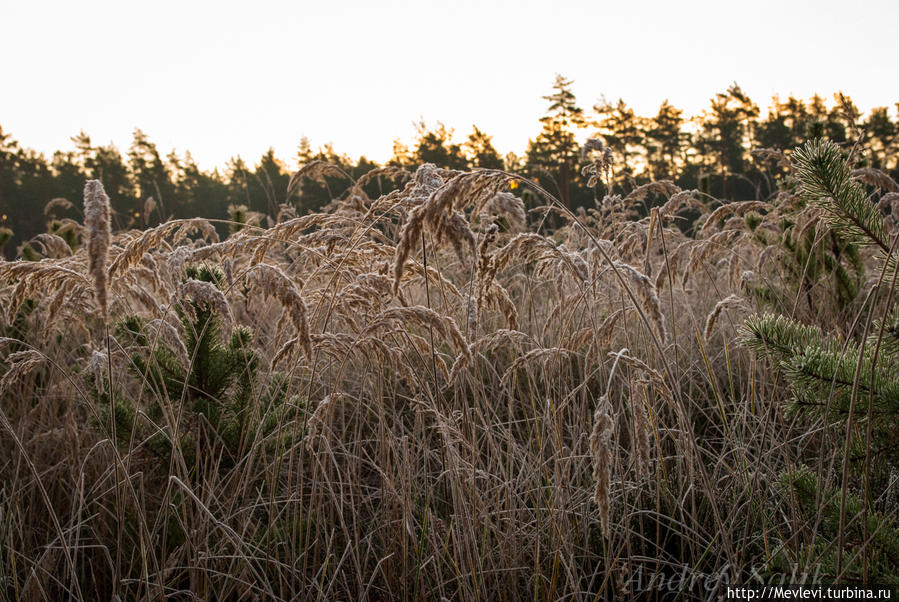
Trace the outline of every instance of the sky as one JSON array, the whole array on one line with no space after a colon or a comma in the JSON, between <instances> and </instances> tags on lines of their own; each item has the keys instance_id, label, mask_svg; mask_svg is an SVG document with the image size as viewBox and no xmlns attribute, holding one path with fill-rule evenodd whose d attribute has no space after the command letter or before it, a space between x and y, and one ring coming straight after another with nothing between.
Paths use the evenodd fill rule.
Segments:
<instances>
[{"instance_id":1,"label":"sky","mask_svg":"<svg viewBox=\"0 0 899 602\"><path fill-rule=\"evenodd\" d=\"M895 39L899 6L882 0L859 0L855 2L770 0L598 1L354 1L283 2L70 0L66 1L0 0L0 127L26 147L48 153L75 148L70 139L83 129L96 145L112 142L125 153L135 128L142 129L163 153L189 151L203 169L223 166L237 154L253 165L270 146L292 168L301 137L307 137L314 149L332 142L336 152L383 162L391 156L394 139L412 143L417 121L454 128L456 141L464 141L474 125L491 136L498 151L521 153L537 134L556 73L572 80L579 106L589 110L603 96L613 101L622 98L640 114L653 116L665 98L688 115L700 114L713 96L736 81L764 111L773 95L807 97L817 92L828 99L841 89L863 110L899 103Z\"/></svg>"}]
</instances>

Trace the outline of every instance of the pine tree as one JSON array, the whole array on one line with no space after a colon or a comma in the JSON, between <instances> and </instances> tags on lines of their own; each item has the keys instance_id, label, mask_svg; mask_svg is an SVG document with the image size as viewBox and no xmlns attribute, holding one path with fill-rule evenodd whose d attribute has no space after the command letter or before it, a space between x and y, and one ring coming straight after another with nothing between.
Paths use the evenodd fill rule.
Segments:
<instances>
[{"instance_id":1,"label":"pine tree","mask_svg":"<svg viewBox=\"0 0 899 602\"><path fill-rule=\"evenodd\" d=\"M317 151L313 150L308 138L303 137L300 142L296 156L298 164L302 167L316 161L339 167L343 174L336 171L329 171L314 178L304 177L290 189L290 197L286 202L294 206L299 214L306 214L320 211L350 184L348 177L352 172L353 177L358 177L367 171L365 167L366 162L371 168L375 165L362 158L355 167L349 157L337 154L331 144L320 147ZM361 172L355 168L364 167Z\"/></svg>"},{"instance_id":2,"label":"pine tree","mask_svg":"<svg viewBox=\"0 0 899 602\"><path fill-rule=\"evenodd\" d=\"M802 514L818 524L821 536L815 538L813 543L801 544L800 557L815 559L819 566L819 576L830 581L841 571L845 581L862 582L867 572L868 582L896 585L899 581L896 568L899 564L899 530L890 510L868 512L865 521L855 521L844 529L844 539L850 548L860 550L864 547L867 551L867 558L853 554L843 569L837 571L839 549L832 544L839 539L841 506L839 489L827 486L807 465L783 472L775 485L776 490L786 499L794 500ZM795 572L795 559L785 549L776 553L770 561L770 568L782 575ZM864 501L857 494L849 494L845 505L849 514L855 516L863 513Z\"/></svg>"},{"instance_id":3,"label":"pine tree","mask_svg":"<svg viewBox=\"0 0 899 602\"><path fill-rule=\"evenodd\" d=\"M867 150L870 166L884 170L897 165L893 157L899 137L899 132L895 123L891 121L886 107L873 108L864 128L869 141ZM887 163L892 159L892 166Z\"/></svg>"},{"instance_id":4,"label":"pine tree","mask_svg":"<svg viewBox=\"0 0 899 602\"><path fill-rule=\"evenodd\" d=\"M890 443L890 434L899 434L899 340L899 305L895 301L883 327L881 340L879 323L874 326L872 340L857 342L826 334L821 330L778 315L768 314L750 318L743 327L742 343L760 355L767 355L775 361L787 378L796 397L794 408L829 414L828 418L846 420L854 390L862 391L854 408L860 420L868 416L867 399L873 400L872 417L878 421L876 431L882 435L883 451L892 454L899 460L899 441ZM799 180L801 193L807 202L822 209L828 224L845 240L881 249L881 259L893 264L895 257L888 257L890 249L885 237L882 218L875 205L867 199L862 184L853 179L839 147L829 141L815 139L793 153L794 173Z\"/></svg>"},{"instance_id":5,"label":"pine tree","mask_svg":"<svg viewBox=\"0 0 899 602\"><path fill-rule=\"evenodd\" d=\"M473 126L473 130L464 145L467 155L468 160L472 167L491 169L503 169L504 164L502 158L493 146L491 137L487 135L475 126Z\"/></svg>"},{"instance_id":6,"label":"pine tree","mask_svg":"<svg viewBox=\"0 0 899 602\"><path fill-rule=\"evenodd\" d=\"M613 169L623 181L632 181L645 161L646 152L645 120L637 116L629 106L620 98L615 106L605 101L597 104L594 108L599 118L596 124L605 143L613 150Z\"/></svg>"},{"instance_id":7,"label":"pine tree","mask_svg":"<svg viewBox=\"0 0 899 602\"><path fill-rule=\"evenodd\" d=\"M712 100L711 108L704 116L702 127L697 144L700 151L705 157L709 167L715 167L721 178L720 198L728 198L728 175L733 174L742 174L745 170L745 165L749 150L753 145L755 121L759 113L758 107L747 97L735 82L726 92L717 94Z\"/></svg>"},{"instance_id":8,"label":"pine tree","mask_svg":"<svg viewBox=\"0 0 899 602\"><path fill-rule=\"evenodd\" d=\"M222 457L220 468L231 467L246 453L252 440L271 436L287 402L287 380L275 373L267 384L259 368L259 357L251 347L252 331L243 327L234 328L229 335L225 328L225 318L214 305L206 301L186 299L176 309L181 328L174 331L179 340L162 337L139 317L127 316L115 328L116 338L132 350L130 375L144 391L143 399L148 399L144 420L137 420L139 404L120 392L115 396L117 433L126 445L135 429L148 444L148 450L168 461L176 444L189 469L201 470L206 463L195 451L202 450L210 457ZM220 271L204 268L187 268L185 277L222 288L225 278ZM95 391L98 408L108 408L108 393L90 372L87 376L89 390ZM184 411L177 431L173 432L164 407L179 407Z\"/></svg>"},{"instance_id":9,"label":"pine tree","mask_svg":"<svg viewBox=\"0 0 899 602\"><path fill-rule=\"evenodd\" d=\"M137 198L137 205L132 209L137 210L143 207L151 196L166 216L172 209L169 204L174 202L174 187L171 170L167 163L162 159L156 146L141 129L137 129L133 134L133 141L128 153L128 165L132 180L136 186Z\"/></svg>"},{"instance_id":10,"label":"pine tree","mask_svg":"<svg viewBox=\"0 0 899 602\"><path fill-rule=\"evenodd\" d=\"M768 356L776 365L792 389L793 397L788 410L824 418L826 424L841 424L846 427L840 502L824 498L824 509L806 508L807 517L830 515L830 521L819 525L826 548L837 552L823 562L836 575L855 572L857 553L865 552L865 563L878 579L896 581L896 546L880 546L879 538L869 543L870 533L897 533L895 520L882 521L874 506L873 489L899 466L899 309L893 285L896 256L892 243L888 245L881 216L875 204L867 198L863 185L854 179L839 147L830 141L815 138L793 152L794 173L806 202L821 209L829 226L847 240L879 250L883 280L873 292L872 308L881 306L875 302L879 295L887 299L881 318L864 329L867 336L855 339L833 334L779 315L769 314L751 317L742 327L741 342L759 357ZM787 494L805 504L817 494L817 483L786 472ZM863 514L864 532L848 528L847 516L852 517ZM851 482L864 487L865 495L860 497L849 492ZM885 574L878 571L883 567L894 567Z\"/></svg>"},{"instance_id":11,"label":"pine tree","mask_svg":"<svg viewBox=\"0 0 899 602\"><path fill-rule=\"evenodd\" d=\"M687 136L683 129L683 122L682 111L674 107L665 100L659 108L657 115L646 123L646 148L651 180L675 179L684 161L683 155L688 141Z\"/></svg>"},{"instance_id":12,"label":"pine tree","mask_svg":"<svg viewBox=\"0 0 899 602\"><path fill-rule=\"evenodd\" d=\"M463 153L461 145L452 141L453 131L440 122L433 128L429 128L423 120L416 124L417 133L416 147L413 153L413 160L416 165L421 165L427 163L432 163L439 167L450 169L464 170L468 168L468 163Z\"/></svg>"},{"instance_id":13,"label":"pine tree","mask_svg":"<svg viewBox=\"0 0 899 602\"><path fill-rule=\"evenodd\" d=\"M585 125L583 110L577 106L575 96L571 89L572 82L557 74L553 87L554 93L544 97L550 104L545 115L539 121L544 125L536 139L529 142L527 153L527 171L543 186L549 190L557 190L561 201L567 206L571 207L571 182L578 172L579 146L575 138L575 130Z\"/></svg>"}]
</instances>

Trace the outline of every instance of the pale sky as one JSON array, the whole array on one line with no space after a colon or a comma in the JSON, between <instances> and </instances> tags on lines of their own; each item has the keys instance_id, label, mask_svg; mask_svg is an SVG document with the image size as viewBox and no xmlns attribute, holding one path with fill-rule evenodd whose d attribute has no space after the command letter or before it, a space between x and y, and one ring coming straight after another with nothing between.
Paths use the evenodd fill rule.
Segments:
<instances>
[{"instance_id":1,"label":"pale sky","mask_svg":"<svg viewBox=\"0 0 899 602\"><path fill-rule=\"evenodd\" d=\"M96 144L115 143L125 154L134 128L142 128L162 153L190 151L204 169L222 165L238 153L252 165L270 145L291 168L300 138L306 135L314 148L332 142L337 152L383 161L390 157L394 138L411 144L418 119L452 128L461 143L475 124L492 137L498 151L522 153L536 134L556 72L573 79L579 105L589 110L603 94L610 100L624 99L642 115L653 115L664 98L689 115L701 113L713 95L736 81L764 111L773 95L808 97L817 91L830 101L832 92L844 90L862 110L899 103L896 40L899 12L893 2L876 0L834 1L628 1L406 2L398 0L306 2L157 0L153 2L0 0L0 126L23 145L47 153L74 148L69 138L84 129Z\"/></svg>"}]
</instances>

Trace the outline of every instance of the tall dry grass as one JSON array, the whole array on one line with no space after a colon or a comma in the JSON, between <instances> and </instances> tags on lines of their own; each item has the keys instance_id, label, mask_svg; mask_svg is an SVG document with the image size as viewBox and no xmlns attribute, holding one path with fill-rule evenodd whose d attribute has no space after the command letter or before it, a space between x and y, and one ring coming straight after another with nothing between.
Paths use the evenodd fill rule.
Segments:
<instances>
[{"instance_id":1,"label":"tall dry grass","mask_svg":"<svg viewBox=\"0 0 899 602\"><path fill-rule=\"evenodd\" d=\"M0 592L4 599L568 599L579 600L644 598L640 575L686 575L682 597L705 598L704 578L723 574L725 584L770 571L809 534L789 499L777 494L777 474L812 457L832 462L840 451L823 437L826 425L805 423L781 411L788 392L774 374L735 345L736 328L747 313L767 308L823 325L844 325L857 306L836 306L823 280L800 288L778 242L788 216L795 231L821 220L813 211L795 212L791 195L728 205L666 182L603 200L577 217L531 184L544 205L526 208L508 189L517 176L496 171L454 172L427 165L401 176L406 185L374 200L355 182L322 213L243 227L221 242L208 220L175 220L147 230L108 233L108 205L99 183L88 183L83 243L71 253L53 252L40 262L0 263L0 296L3 300L0 402ZM250 389L237 434L220 432L191 405L198 393L184 376L181 390L162 385L144 365L170 353L172 374L195 374L209 349L190 350L191 326L201 310L219 315L224 332L245 355L248 384L237 378L213 405ZM564 224L552 232L534 228L541 214L555 211ZM138 315L142 336L127 338L115 327ZM814 571L818 558L791 558L798 571ZM690 214L700 215L692 237L677 226ZM222 280L191 278L185 269L204 267ZM294 177L313 177L326 167L317 163ZM283 404L265 401L276 388ZM102 339L108 309L109 336Z\"/></svg>"}]
</instances>

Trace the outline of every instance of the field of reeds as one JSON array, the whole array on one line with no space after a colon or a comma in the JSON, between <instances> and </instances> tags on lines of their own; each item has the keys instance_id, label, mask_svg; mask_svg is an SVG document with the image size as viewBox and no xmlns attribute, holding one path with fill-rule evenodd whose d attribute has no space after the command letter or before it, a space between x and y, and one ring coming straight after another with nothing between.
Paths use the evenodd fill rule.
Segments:
<instances>
[{"instance_id":1,"label":"field of reeds","mask_svg":"<svg viewBox=\"0 0 899 602\"><path fill-rule=\"evenodd\" d=\"M837 164L833 180L814 172L816 155L800 165L794 166L772 198L732 202L662 181L596 199L596 206L571 212L545 191L517 175L491 170L460 172L423 165L413 172L381 167L348 184L322 213L296 216L286 204L278 216L242 216L241 221L174 220L143 230L110 232L110 202L99 181L86 182L83 223L72 221L32 242L38 261L0 262L0 597L4 600L290 600L494 600L707 599L731 582L897 582L896 471L898 365L889 337L899 338L899 319L889 319L895 285L893 219L899 217L899 187L884 173ZM837 203L861 190L864 204L854 207L881 228L867 241L854 214ZM316 161L294 175L291 186L335 169ZM374 199L366 185L381 180L396 188ZM589 170L602 179L601 152ZM880 331L873 357L864 345Z\"/></svg>"}]
</instances>

